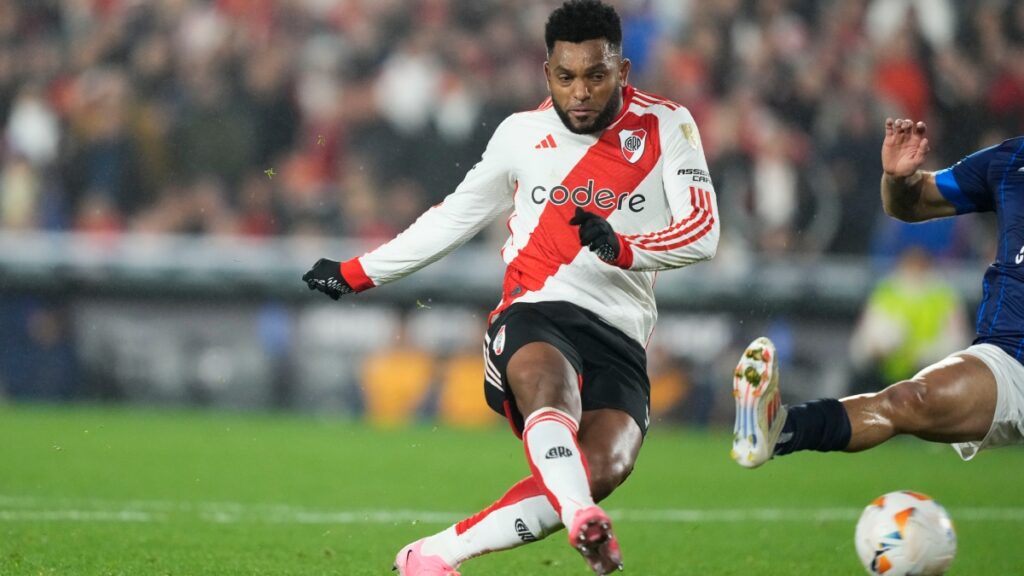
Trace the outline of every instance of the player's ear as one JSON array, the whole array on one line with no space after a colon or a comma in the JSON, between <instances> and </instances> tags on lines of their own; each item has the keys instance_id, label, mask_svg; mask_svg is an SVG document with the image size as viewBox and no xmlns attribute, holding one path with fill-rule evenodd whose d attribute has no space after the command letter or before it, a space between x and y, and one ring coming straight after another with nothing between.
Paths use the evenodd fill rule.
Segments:
<instances>
[{"instance_id":1,"label":"player's ear","mask_svg":"<svg viewBox=\"0 0 1024 576\"><path fill-rule=\"evenodd\" d=\"M622 58L619 66L620 80L620 86L625 87L628 83L628 79L629 73L631 69L631 61L627 58Z\"/></svg>"}]
</instances>

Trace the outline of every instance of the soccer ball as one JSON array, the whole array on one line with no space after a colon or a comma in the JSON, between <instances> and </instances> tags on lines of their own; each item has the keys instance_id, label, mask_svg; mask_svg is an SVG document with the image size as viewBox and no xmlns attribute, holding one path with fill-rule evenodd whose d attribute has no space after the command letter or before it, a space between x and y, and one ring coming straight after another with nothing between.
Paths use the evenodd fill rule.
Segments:
<instances>
[{"instance_id":1,"label":"soccer ball","mask_svg":"<svg viewBox=\"0 0 1024 576\"><path fill-rule=\"evenodd\" d=\"M956 552L956 537L952 522L946 510L929 496L910 491L898 491L885 494L875 500L864 509L856 526L855 543L859 558L869 574L887 576L936 576L944 574L952 562Z\"/></svg>"}]
</instances>

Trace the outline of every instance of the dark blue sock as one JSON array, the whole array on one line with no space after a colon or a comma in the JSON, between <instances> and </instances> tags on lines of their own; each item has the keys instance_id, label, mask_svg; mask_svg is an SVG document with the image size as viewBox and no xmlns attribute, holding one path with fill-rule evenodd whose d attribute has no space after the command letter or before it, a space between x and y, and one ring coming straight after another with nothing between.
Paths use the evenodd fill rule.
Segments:
<instances>
[{"instance_id":1,"label":"dark blue sock","mask_svg":"<svg viewBox=\"0 0 1024 576\"><path fill-rule=\"evenodd\" d=\"M801 450L812 450L824 452L844 450L849 444L851 437L851 425L845 409L840 401L835 399L821 399L788 408L788 415L775 450L775 455L782 455Z\"/></svg>"}]
</instances>

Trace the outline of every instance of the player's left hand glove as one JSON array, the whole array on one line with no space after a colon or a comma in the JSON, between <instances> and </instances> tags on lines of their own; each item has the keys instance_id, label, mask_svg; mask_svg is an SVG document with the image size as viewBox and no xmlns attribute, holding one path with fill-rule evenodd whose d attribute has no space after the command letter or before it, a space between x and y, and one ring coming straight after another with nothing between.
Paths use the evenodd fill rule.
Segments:
<instances>
[{"instance_id":1,"label":"player's left hand glove","mask_svg":"<svg viewBox=\"0 0 1024 576\"><path fill-rule=\"evenodd\" d=\"M605 218L577 207L574 217L570 219L569 224L579 226L579 236L581 245L586 246L602 260L613 265L624 267L620 257L623 255L623 248L622 241Z\"/></svg>"},{"instance_id":2,"label":"player's left hand glove","mask_svg":"<svg viewBox=\"0 0 1024 576\"><path fill-rule=\"evenodd\" d=\"M333 299L338 300L340 296L355 292L341 274L340 262L321 258L302 276L302 280L307 283L308 289L322 292Z\"/></svg>"}]
</instances>

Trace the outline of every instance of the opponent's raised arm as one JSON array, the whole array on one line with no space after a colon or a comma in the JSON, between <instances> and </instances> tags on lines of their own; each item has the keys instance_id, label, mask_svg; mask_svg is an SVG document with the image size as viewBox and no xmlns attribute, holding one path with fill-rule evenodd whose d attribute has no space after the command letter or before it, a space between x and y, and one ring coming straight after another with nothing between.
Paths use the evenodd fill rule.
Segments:
<instances>
[{"instance_id":1,"label":"opponent's raised arm","mask_svg":"<svg viewBox=\"0 0 1024 576\"><path fill-rule=\"evenodd\" d=\"M927 128L924 122L914 122L908 119L889 119L885 122L885 134L881 154L883 173L881 183L881 194L884 209L888 215L907 222L915 222L956 215L955 207L942 196L935 182L935 174L920 169L930 149L926 134Z\"/></svg>"},{"instance_id":2,"label":"opponent's raised arm","mask_svg":"<svg viewBox=\"0 0 1024 576\"><path fill-rule=\"evenodd\" d=\"M341 262L324 259L319 260L302 278L309 288L318 290L335 299L350 292L359 292L404 277L443 257L470 239L499 214L511 207L514 184L507 160L502 128L498 127L481 159L467 174L455 191L423 214L408 228L393 239L360 257Z\"/></svg>"}]
</instances>

